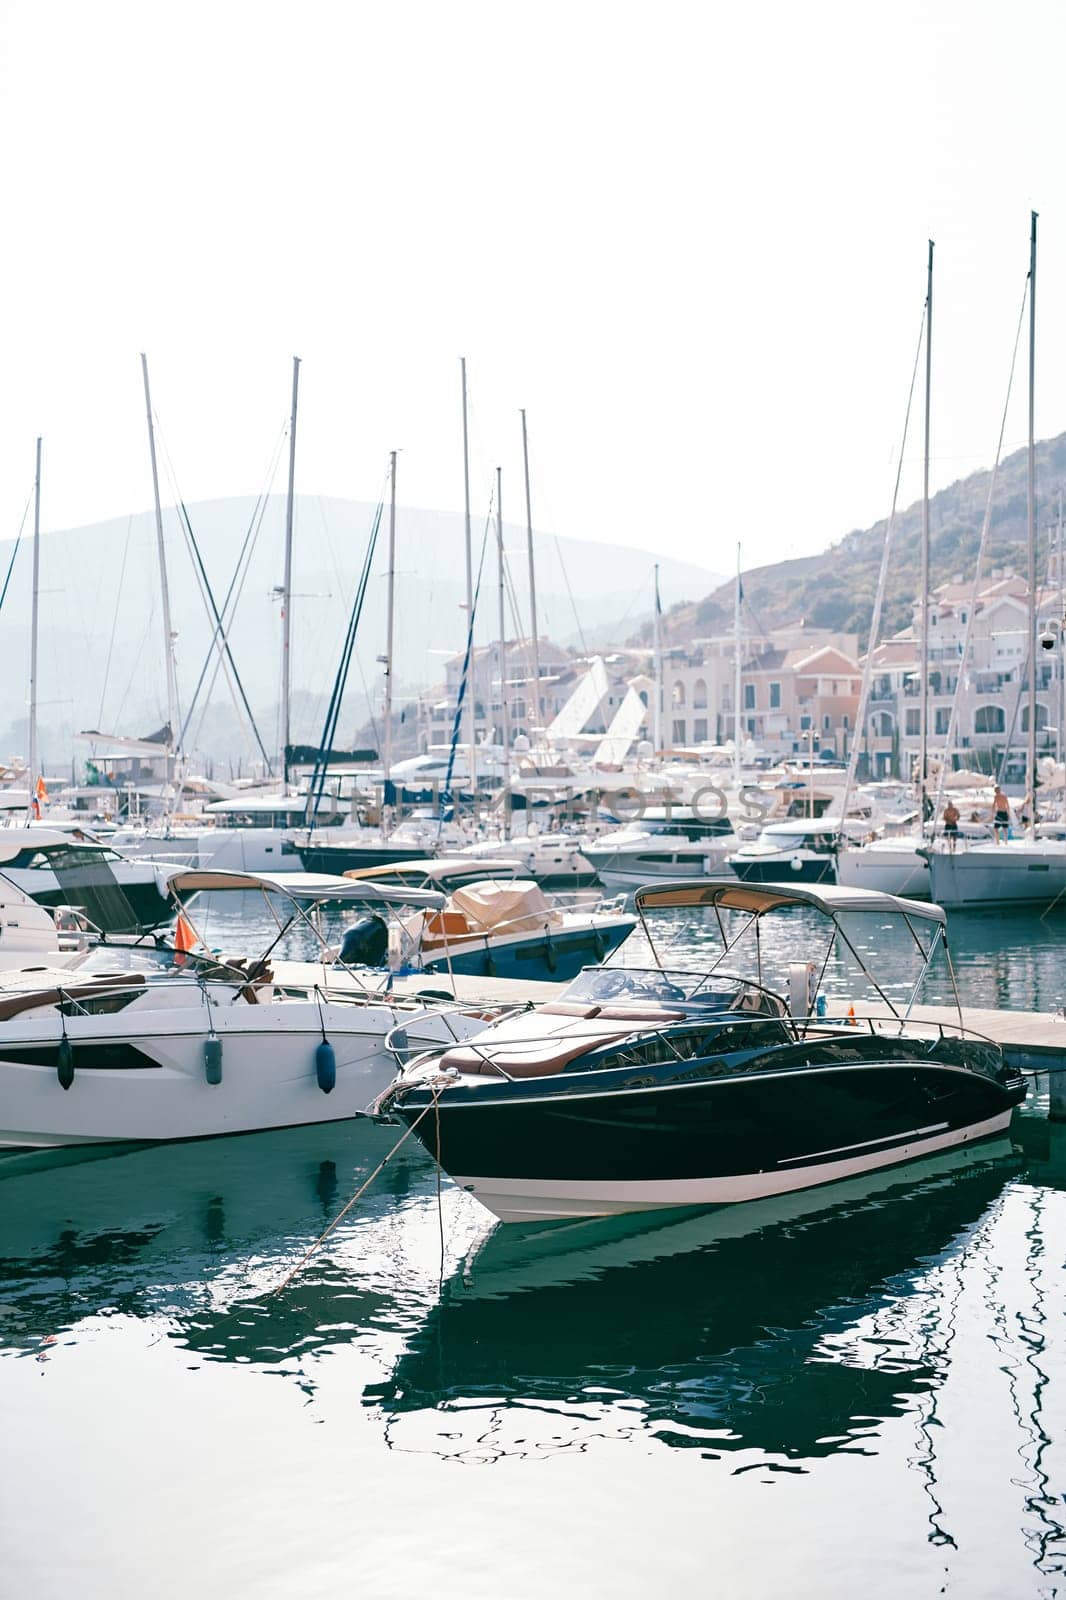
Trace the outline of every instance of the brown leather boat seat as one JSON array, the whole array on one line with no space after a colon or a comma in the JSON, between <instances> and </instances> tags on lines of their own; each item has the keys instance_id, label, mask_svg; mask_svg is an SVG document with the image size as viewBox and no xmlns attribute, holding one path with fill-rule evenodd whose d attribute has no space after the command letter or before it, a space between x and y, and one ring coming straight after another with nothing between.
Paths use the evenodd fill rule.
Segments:
<instances>
[{"instance_id":1,"label":"brown leather boat seat","mask_svg":"<svg viewBox=\"0 0 1066 1600\"><path fill-rule=\"evenodd\" d=\"M119 988L142 987L146 984L144 975L123 973L108 976L97 983L72 985L61 990L54 987L42 990L20 992L0 1000L0 1022L8 1021L28 1011L52 1007L64 1001L75 1001L104 994Z\"/></svg>"}]
</instances>

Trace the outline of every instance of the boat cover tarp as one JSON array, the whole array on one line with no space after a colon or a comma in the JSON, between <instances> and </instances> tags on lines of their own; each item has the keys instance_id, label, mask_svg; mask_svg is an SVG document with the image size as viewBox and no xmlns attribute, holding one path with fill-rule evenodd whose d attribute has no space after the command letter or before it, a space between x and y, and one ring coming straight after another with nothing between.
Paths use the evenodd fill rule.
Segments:
<instances>
[{"instance_id":1,"label":"boat cover tarp","mask_svg":"<svg viewBox=\"0 0 1066 1600\"><path fill-rule=\"evenodd\" d=\"M455 890L449 898L449 904L464 915L473 931L488 933L505 925L508 932L539 929L558 920L558 913L554 912L538 885L530 880L499 881L487 880Z\"/></svg>"}]
</instances>

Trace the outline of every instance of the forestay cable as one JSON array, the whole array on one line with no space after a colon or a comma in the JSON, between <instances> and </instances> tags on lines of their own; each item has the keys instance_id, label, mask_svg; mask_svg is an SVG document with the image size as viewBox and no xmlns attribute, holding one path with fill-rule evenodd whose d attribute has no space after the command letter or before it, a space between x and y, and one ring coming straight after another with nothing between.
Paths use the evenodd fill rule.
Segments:
<instances>
[{"instance_id":1,"label":"forestay cable","mask_svg":"<svg viewBox=\"0 0 1066 1600\"><path fill-rule=\"evenodd\" d=\"M954 752L960 705L960 691L966 677L983 562L991 522L993 499L1001 460L1008 414L1029 290L1029 279L1027 274L1013 349L993 468L990 474L983 520L978 547L956 682L951 704L948 728L941 762L934 807L934 833L935 818L940 812L948 768ZM1029 671L1032 666L1030 653Z\"/></svg>"},{"instance_id":2,"label":"forestay cable","mask_svg":"<svg viewBox=\"0 0 1066 1600\"><path fill-rule=\"evenodd\" d=\"M845 824L850 796L855 780L860 751L866 727L867 710L872 680L875 650L879 637L901 481L915 388L926 325L927 303L924 303L907 401L890 514L887 526L874 604L868 636L867 653L855 723L855 737L849 761L842 799L837 843L839 847L845 840Z\"/></svg>"}]
</instances>

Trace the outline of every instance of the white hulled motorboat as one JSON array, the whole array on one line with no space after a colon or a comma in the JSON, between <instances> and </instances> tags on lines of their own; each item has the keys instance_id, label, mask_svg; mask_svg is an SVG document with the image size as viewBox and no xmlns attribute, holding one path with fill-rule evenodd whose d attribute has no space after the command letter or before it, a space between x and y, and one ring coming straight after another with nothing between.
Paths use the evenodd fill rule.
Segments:
<instances>
[{"instance_id":1,"label":"white hulled motorboat","mask_svg":"<svg viewBox=\"0 0 1066 1600\"><path fill-rule=\"evenodd\" d=\"M632 891L645 884L683 880L698 874L715 873L727 870L726 862L739 843L729 816L702 819L674 806L646 809L638 822L588 842L584 851L606 889Z\"/></svg>"},{"instance_id":2,"label":"white hulled motorboat","mask_svg":"<svg viewBox=\"0 0 1066 1600\"><path fill-rule=\"evenodd\" d=\"M52 911L38 904L7 878L0 874L0 972L69 969L81 965L92 952L92 941L76 913L64 909Z\"/></svg>"},{"instance_id":3,"label":"white hulled motorboat","mask_svg":"<svg viewBox=\"0 0 1066 1600\"><path fill-rule=\"evenodd\" d=\"M167 868L148 860L132 860L79 827L54 828L37 825L0 830L0 872L41 906L70 906L82 910L103 934L137 933L165 924L174 913L166 888Z\"/></svg>"},{"instance_id":4,"label":"white hulled motorboat","mask_svg":"<svg viewBox=\"0 0 1066 1600\"><path fill-rule=\"evenodd\" d=\"M343 986L331 990L328 966L316 967L312 986L277 985L268 962L190 955L187 971L83 972L72 980L63 972L9 975L0 996L0 1146L37 1148L197 1138L338 1120L356 1115L393 1079L395 1067L385 1039L399 1024L430 1047L484 1025L454 1009L446 1011L353 988L350 968ZM394 903L395 892L302 874L268 876L189 869L171 877L177 900L201 893L260 890L274 905L279 897L288 907L274 945L291 925L315 930L314 912L324 902ZM419 891L403 889L403 904L419 903ZM440 896L422 897L435 906Z\"/></svg>"}]
</instances>

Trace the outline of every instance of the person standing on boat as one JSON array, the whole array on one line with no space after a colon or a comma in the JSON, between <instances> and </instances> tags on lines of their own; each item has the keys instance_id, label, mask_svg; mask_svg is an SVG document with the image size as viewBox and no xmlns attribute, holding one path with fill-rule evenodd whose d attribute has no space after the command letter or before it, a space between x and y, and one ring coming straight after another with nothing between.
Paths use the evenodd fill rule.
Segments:
<instances>
[{"instance_id":1,"label":"person standing on boat","mask_svg":"<svg viewBox=\"0 0 1066 1600\"><path fill-rule=\"evenodd\" d=\"M997 843L1001 842L1001 830L1003 841L1007 839L1011 822L1009 802L1001 787L997 784L993 798L993 827L994 837Z\"/></svg>"},{"instance_id":2,"label":"person standing on boat","mask_svg":"<svg viewBox=\"0 0 1066 1600\"><path fill-rule=\"evenodd\" d=\"M960 813L953 799L949 799L943 811L943 832L949 849L953 854L956 847L958 835L958 825L960 818Z\"/></svg>"}]
</instances>

